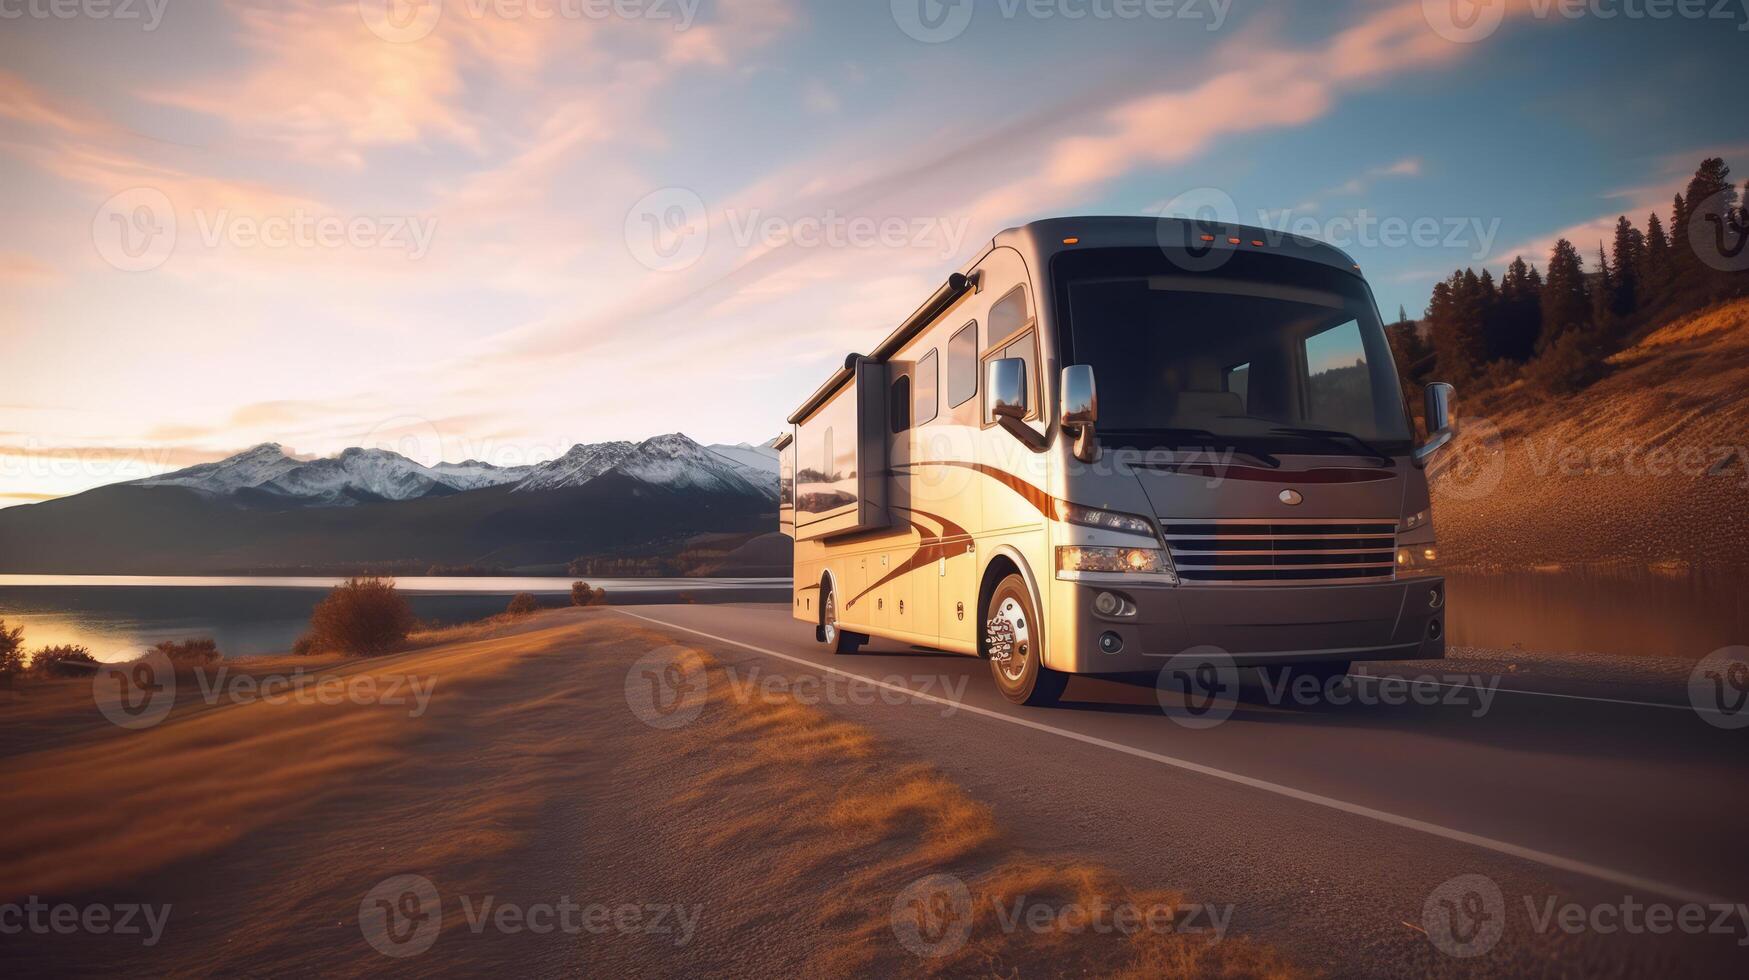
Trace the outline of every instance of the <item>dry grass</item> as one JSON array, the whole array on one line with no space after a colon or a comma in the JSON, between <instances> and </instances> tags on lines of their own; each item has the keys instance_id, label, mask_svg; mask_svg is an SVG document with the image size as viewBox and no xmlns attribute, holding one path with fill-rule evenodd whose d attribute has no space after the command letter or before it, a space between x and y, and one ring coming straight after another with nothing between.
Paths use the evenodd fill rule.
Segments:
<instances>
[{"instance_id":1,"label":"dry grass","mask_svg":"<svg viewBox=\"0 0 1749 980\"><path fill-rule=\"evenodd\" d=\"M750 891L795 889L795 882L823 883L814 902L817 933L829 937L809 962L809 975L829 976L1090 974L1143 977L1201 976L1284 977L1298 974L1283 955L1241 937L1212 942L1207 936L1147 928L1128 935L1052 927L1041 931L1005 928L997 909L1009 910L1015 901L1048 906L1127 905L1142 909L1178 905L1184 897L1175 892L1134 889L1106 868L1030 852L1001 833L996 816L928 763L900 758L867 730L786 698L737 699L712 664L711 722L688 732L688 752L704 761L703 778L674 799L675 809L698 817L684 821L688 842L706 852L735 850L755 843L763 852ZM893 929L894 901L916 880L945 871L965 881L972 898L972 929L964 945L937 958L920 958L899 943Z\"/></svg>"},{"instance_id":2,"label":"dry grass","mask_svg":"<svg viewBox=\"0 0 1749 980\"><path fill-rule=\"evenodd\" d=\"M1076 973L1146 976L1287 976L1282 957L1249 941L1146 931L1132 936L1002 929L996 910L1023 896L1034 902L1173 904L1176 893L1133 889L1109 871L1057 855L1039 855L1002 836L997 816L928 764L901 756L866 729L785 698L739 699L709 656L691 651L713 681L698 722L674 732L644 728L628 714L625 685L631 663L673 640L598 610L563 610L427 635L428 648L371 660L284 658L243 662L254 675L301 668L377 677L412 674L437 679L429 711L417 719L388 705L247 704L177 711L160 727L133 734L102 726L61 745L0 758L0 826L0 901L25 894L150 896L178 908L169 939L148 962L153 973L375 973L388 964L361 941L355 914L363 891L391 873L427 873L446 897L527 890L535 898L564 893L618 902L636 896L697 903L710 911L696 944L685 951L560 936L548 947L528 938L469 935L459 915L444 919L441 959L415 963L468 973L502 968L507 958L588 972L666 972L702 961L701 971L773 961L821 976ZM966 945L939 959L919 960L894 938L894 902L912 881L945 871L965 880L976 903ZM81 939L28 961L29 971L115 972L137 962L139 946Z\"/></svg>"}]
</instances>

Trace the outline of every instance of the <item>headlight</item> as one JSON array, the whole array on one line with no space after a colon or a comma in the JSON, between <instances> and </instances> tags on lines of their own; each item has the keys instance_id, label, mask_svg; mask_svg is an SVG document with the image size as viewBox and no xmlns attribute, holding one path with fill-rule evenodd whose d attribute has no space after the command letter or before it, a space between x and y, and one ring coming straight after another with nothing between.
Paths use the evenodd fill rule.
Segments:
<instances>
[{"instance_id":1,"label":"headlight","mask_svg":"<svg viewBox=\"0 0 1749 980\"><path fill-rule=\"evenodd\" d=\"M1102 574L1152 576L1177 584L1178 580L1169 555L1159 548L1141 548L1065 546L1057 548L1058 577L1072 580L1084 574Z\"/></svg>"},{"instance_id":2,"label":"headlight","mask_svg":"<svg viewBox=\"0 0 1749 980\"><path fill-rule=\"evenodd\" d=\"M1395 562L1397 578L1437 574L1439 559L1437 546L1433 542L1399 547L1396 551Z\"/></svg>"},{"instance_id":3,"label":"headlight","mask_svg":"<svg viewBox=\"0 0 1749 980\"><path fill-rule=\"evenodd\" d=\"M1057 519L1068 523L1095 528L1157 537L1154 522L1147 518L1130 514L1087 507L1059 501L1057 505Z\"/></svg>"}]
</instances>

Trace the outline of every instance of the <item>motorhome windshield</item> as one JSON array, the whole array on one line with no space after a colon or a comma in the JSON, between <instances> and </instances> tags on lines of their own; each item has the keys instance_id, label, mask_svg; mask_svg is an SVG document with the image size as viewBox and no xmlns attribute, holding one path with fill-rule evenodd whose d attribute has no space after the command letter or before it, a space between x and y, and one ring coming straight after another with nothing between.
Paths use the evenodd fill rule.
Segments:
<instances>
[{"instance_id":1,"label":"motorhome windshield","mask_svg":"<svg viewBox=\"0 0 1749 980\"><path fill-rule=\"evenodd\" d=\"M1157 249L1109 249L1062 253L1053 264L1065 363L1093 366L1101 402L1098 429L1106 444L1146 445L1227 443L1260 450L1353 455L1401 454L1409 450L1411 436L1394 365L1369 292L1359 278L1308 260L1256 253L1236 253L1216 269L1189 271L1202 263L1174 261Z\"/></svg>"}]
</instances>

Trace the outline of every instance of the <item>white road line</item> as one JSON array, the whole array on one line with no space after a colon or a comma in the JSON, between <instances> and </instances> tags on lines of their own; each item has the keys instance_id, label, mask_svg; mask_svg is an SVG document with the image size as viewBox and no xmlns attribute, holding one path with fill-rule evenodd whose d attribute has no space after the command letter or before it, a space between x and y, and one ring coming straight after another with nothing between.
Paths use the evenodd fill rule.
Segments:
<instances>
[{"instance_id":1,"label":"white road line","mask_svg":"<svg viewBox=\"0 0 1749 980\"><path fill-rule=\"evenodd\" d=\"M1674 710L1681 711L1725 715L1730 713L1714 709L1697 706L1577 695L1519 689L1495 688L1495 693L1505 693L1570 700ZM1434 682L1443 687L1453 688L1474 689L1474 684L1453 684L1442 682ZM1376 677L1385 675L1366 675Z\"/></svg>"},{"instance_id":2,"label":"white road line","mask_svg":"<svg viewBox=\"0 0 1749 980\"><path fill-rule=\"evenodd\" d=\"M1701 891L1514 844L1235 773L997 711L963 703L752 644L615 607L620 614L854 680L858 680L884 690L1138 758L1421 833L1472 846L1625 887L1646 891L1701 905L1735 904Z\"/></svg>"}]
</instances>

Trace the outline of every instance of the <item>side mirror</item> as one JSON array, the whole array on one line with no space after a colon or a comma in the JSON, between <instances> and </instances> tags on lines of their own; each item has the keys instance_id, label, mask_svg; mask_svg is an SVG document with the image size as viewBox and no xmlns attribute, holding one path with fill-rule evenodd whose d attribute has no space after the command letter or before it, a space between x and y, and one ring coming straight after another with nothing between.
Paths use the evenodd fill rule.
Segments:
<instances>
[{"instance_id":1,"label":"side mirror","mask_svg":"<svg viewBox=\"0 0 1749 980\"><path fill-rule=\"evenodd\" d=\"M1414 463L1419 466L1425 466L1432 457L1451 443L1458 433L1458 421L1454 414L1455 388L1448 383L1430 383L1425 390L1425 411L1429 437L1428 441L1414 452Z\"/></svg>"},{"instance_id":2,"label":"side mirror","mask_svg":"<svg viewBox=\"0 0 1749 980\"><path fill-rule=\"evenodd\" d=\"M1023 359L1015 358L992 360L986 364L987 422L1000 423L1004 419L1023 420L1029 413L1027 366Z\"/></svg>"},{"instance_id":3,"label":"side mirror","mask_svg":"<svg viewBox=\"0 0 1749 980\"><path fill-rule=\"evenodd\" d=\"M1075 435L1074 454L1079 461L1090 463L1096 461L1098 451L1094 428L1098 418L1098 400L1094 369L1089 365L1071 365L1061 371L1061 424L1066 433Z\"/></svg>"}]
</instances>

